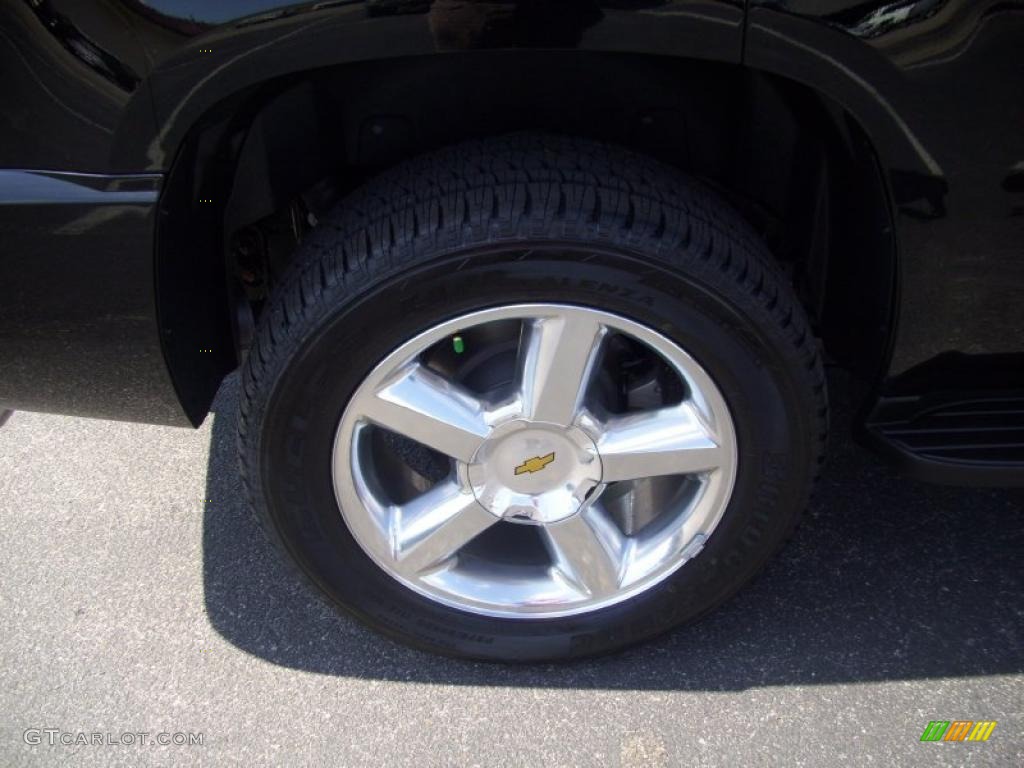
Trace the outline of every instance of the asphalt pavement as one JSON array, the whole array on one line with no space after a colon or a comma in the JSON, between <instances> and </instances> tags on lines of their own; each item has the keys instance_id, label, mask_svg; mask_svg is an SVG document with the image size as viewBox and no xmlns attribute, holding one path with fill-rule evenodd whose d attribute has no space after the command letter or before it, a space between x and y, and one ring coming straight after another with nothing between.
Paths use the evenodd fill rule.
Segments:
<instances>
[{"instance_id":1,"label":"asphalt pavement","mask_svg":"<svg viewBox=\"0 0 1024 768\"><path fill-rule=\"evenodd\" d=\"M234 452L235 379L228 380L202 430L194 431L15 412L0 433L0 765L73 765L578 766L885 766L1024 765L1024 491L935 487L904 479L844 436L842 409L816 499L795 537L752 586L703 622L613 657L573 664L514 667L440 659L398 646L325 606L279 559L243 505ZM921 743L921 734L931 720L995 720L989 741Z\"/></svg>"}]
</instances>

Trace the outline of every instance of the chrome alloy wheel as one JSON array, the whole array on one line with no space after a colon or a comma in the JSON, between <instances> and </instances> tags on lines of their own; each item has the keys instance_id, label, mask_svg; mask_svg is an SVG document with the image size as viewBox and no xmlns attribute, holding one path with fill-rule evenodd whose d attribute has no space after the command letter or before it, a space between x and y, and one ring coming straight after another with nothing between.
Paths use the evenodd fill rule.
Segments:
<instances>
[{"instance_id":1,"label":"chrome alloy wheel","mask_svg":"<svg viewBox=\"0 0 1024 768\"><path fill-rule=\"evenodd\" d=\"M520 304L474 312L440 324L401 345L372 370L352 395L336 430L332 481L344 521L360 546L388 574L421 595L448 606L487 616L519 618L552 618L597 610L631 598L670 575L701 550L726 510L736 474L737 446L733 423L721 392L703 368L673 341L635 321L595 309L559 304Z\"/></svg>"}]
</instances>

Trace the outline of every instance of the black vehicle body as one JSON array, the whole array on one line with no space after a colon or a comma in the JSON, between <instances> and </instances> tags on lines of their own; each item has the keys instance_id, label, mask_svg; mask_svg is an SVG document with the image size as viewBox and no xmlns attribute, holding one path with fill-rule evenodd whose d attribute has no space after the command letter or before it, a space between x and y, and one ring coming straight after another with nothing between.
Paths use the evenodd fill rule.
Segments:
<instances>
[{"instance_id":1,"label":"black vehicle body","mask_svg":"<svg viewBox=\"0 0 1024 768\"><path fill-rule=\"evenodd\" d=\"M861 436L923 478L981 484L1024 484L1024 3L1019 0L550 0L467 3L442 0L383 0L289 3L267 0L0 0L0 407L188 426L202 422L221 379L239 364L264 282L316 215L317 203L418 152L468 138L524 129L580 134L626 144L709 180L755 223L792 277L830 359L853 372L862 404L857 423Z\"/></svg>"}]
</instances>

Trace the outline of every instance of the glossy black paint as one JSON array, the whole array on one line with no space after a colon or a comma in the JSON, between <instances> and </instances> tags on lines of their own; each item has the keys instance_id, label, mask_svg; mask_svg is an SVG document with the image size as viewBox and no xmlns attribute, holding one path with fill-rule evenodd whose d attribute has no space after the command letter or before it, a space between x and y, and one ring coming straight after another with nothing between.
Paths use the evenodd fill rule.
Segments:
<instances>
[{"instance_id":1,"label":"glossy black paint","mask_svg":"<svg viewBox=\"0 0 1024 768\"><path fill-rule=\"evenodd\" d=\"M153 189L181 160L190 135L259 85L301 72L357 62L478 50L545 50L637 53L718 62L799 82L842 106L866 137L863 163L876 162L886 185L888 215L870 219L889 254L865 253L862 270L892 284L892 296L863 297L876 321L877 398L912 396L936 380L978 370L980 389L1024 389L1024 56L1024 4L1019 0L598 0L463 2L459 0L341 0L297 3L263 0L0 0L0 168L64 171L79 175L50 189L38 174L0 174L0 284L34 302L0 304L0 405L182 424L203 418L208 390L235 360L224 350L204 364L190 348L205 329L222 339L229 299L216 274L199 268L208 255L184 231L222 226L196 204L209 180L183 176L161 203L118 197L108 190L86 200L87 174L104 174L113 185L153 173ZM72 238L68 226L83 219L94 223ZM161 231L159 264L154 265L155 229ZM171 337L191 324L186 343ZM161 307L154 298L154 283L163 286ZM857 279L856 264L840 278Z\"/></svg>"},{"instance_id":2,"label":"glossy black paint","mask_svg":"<svg viewBox=\"0 0 1024 768\"><path fill-rule=\"evenodd\" d=\"M152 242L153 212L162 177L155 175L119 177L0 170L0 284L3 288L0 331L0 400L6 407L171 424L185 423L169 379L154 321L152 260L138 254Z\"/></svg>"},{"instance_id":3,"label":"glossy black paint","mask_svg":"<svg viewBox=\"0 0 1024 768\"><path fill-rule=\"evenodd\" d=\"M288 3L273 0L0 0L0 66L7 75L0 84L3 101L22 105L0 129L12 141L0 143L0 167L33 167L95 172L167 171L185 135L215 104L254 85L295 72L353 62L472 49L525 48L531 47L660 54L739 63L742 52L742 0L584 0L468 3L457 0L383 0ZM112 79L111 68L124 74Z\"/></svg>"},{"instance_id":4,"label":"glossy black paint","mask_svg":"<svg viewBox=\"0 0 1024 768\"><path fill-rule=\"evenodd\" d=\"M1024 155L1024 2L999 0L910 0L868 3L851 0L752 0L748 23L745 64L790 77L832 95L862 123L889 177L899 247L899 315L894 325L888 391L900 391L900 376L942 354L951 370L974 367L977 355L1024 354L1024 198L1016 185ZM1024 375L1024 361L1019 376L1006 383L1019 385Z\"/></svg>"}]
</instances>

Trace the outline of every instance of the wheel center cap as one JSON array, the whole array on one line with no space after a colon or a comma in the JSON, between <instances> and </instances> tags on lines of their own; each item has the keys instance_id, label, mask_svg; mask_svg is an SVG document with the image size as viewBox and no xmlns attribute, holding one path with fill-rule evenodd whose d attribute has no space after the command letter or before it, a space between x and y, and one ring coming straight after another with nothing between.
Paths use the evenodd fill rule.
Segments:
<instances>
[{"instance_id":1,"label":"wheel center cap","mask_svg":"<svg viewBox=\"0 0 1024 768\"><path fill-rule=\"evenodd\" d=\"M477 501L494 515L512 522L531 524L549 524L568 518L577 512L601 481L602 469L599 454L592 440L580 428L517 420L498 426L479 448L468 466L468 478Z\"/></svg>"}]
</instances>

